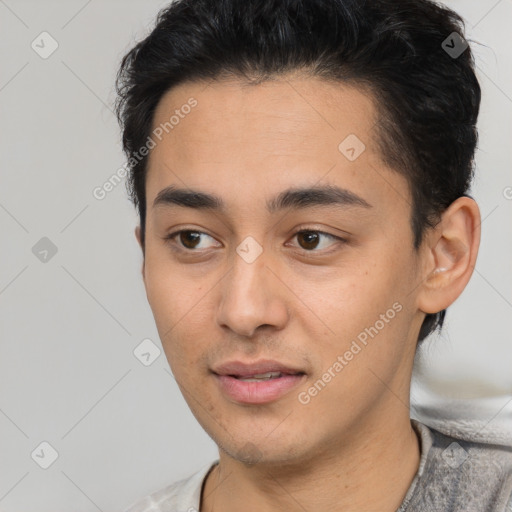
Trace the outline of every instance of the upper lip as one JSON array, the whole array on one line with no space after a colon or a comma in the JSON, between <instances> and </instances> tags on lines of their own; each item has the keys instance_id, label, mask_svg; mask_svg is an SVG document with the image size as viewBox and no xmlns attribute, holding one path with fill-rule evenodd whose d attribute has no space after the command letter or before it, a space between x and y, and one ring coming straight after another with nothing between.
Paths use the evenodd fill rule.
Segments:
<instances>
[{"instance_id":1,"label":"upper lip","mask_svg":"<svg viewBox=\"0 0 512 512\"><path fill-rule=\"evenodd\" d=\"M255 375L271 372L279 372L285 374L301 374L305 373L301 370L274 360L261 360L249 363L245 363L240 361L230 361L215 367L212 371L219 375L228 375L240 377L249 377Z\"/></svg>"}]
</instances>

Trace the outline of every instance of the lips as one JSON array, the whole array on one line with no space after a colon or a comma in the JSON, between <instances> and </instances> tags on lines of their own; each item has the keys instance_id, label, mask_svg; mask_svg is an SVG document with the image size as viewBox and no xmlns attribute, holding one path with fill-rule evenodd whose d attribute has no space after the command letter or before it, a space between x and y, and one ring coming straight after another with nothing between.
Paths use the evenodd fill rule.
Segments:
<instances>
[{"instance_id":1,"label":"lips","mask_svg":"<svg viewBox=\"0 0 512 512\"><path fill-rule=\"evenodd\" d=\"M264 360L252 363L245 363L237 361L228 362L219 366L213 371L218 375L226 375L241 379L246 378L255 378L268 374L277 374L290 375L305 374L302 370L289 366L283 364L276 361L268 360Z\"/></svg>"},{"instance_id":2,"label":"lips","mask_svg":"<svg viewBox=\"0 0 512 512\"><path fill-rule=\"evenodd\" d=\"M287 374L284 374L280 372L268 372L261 374L257 374L246 377L238 376L234 375L233 377L246 382L258 382L272 379L279 378Z\"/></svg>"},{"instance_id":3,"label":"lips","mask_svg":"<svg viewBox=\"0 0 512 512\"><path fill-rule=\"evenodd\" d=\"M302 382L306 376L305 372L299 369L276 361L265 360L252 363L244 363L237 361L229 362L216 367L213 373L222 393L232 401L245 404L261 405L278 400L288 393Z\"/></svg>"}]
</instances>

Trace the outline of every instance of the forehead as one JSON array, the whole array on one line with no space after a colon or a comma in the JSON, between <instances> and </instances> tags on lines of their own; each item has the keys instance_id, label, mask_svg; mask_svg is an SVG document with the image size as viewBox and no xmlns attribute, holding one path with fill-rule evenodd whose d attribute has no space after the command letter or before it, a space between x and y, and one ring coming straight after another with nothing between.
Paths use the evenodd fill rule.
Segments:
<instances>
[{"instance_id":1,"label":"forehead","mask_svg":"<svg viewBox=\"0 0 512 512\"><path fill-rule=\"evenodd\" d=\"M377 148L376 137L377 112L372 95L360 88L313 78L290 77L252 85L236 80L184 83L168 91L159 102L153 119L152 134L157 130L160 135L149 155L146 189L149 207L160 190L170 185L199 189L234 198L269 194L270 189L287 188L291 185L313 185L320 181L341 186L363 196L387 193L392 201L396 201L397 186L402 197L408 194L407 185L401 176L385 168Z\"/></svg>"},{"instance_id":2,"label":"forehead","mask_svg":"<svg viewBox=\"0 0 512 512\"><path fill-rule=\"evenodd\" d=\"M231 142L237 152L249 151L260 142L264 142L268 151L276 149L286 150L292 147L297 150L296 144L299 140L306 151L324 141L326 145L349 133L353 133L362 139L369 139L377 119L372 96L356 87L326 81L316 78L290 78L280 78L254 85L234 79L220 81L184 83L168 91L159 102L153 120L153 129L165 125L173 114L194 100L198 103L189 113L181 116L178 124L174 125L171 131L191 144L198 143L214 145L222 137L226 146Z\"/></svg>"}]
</instances>

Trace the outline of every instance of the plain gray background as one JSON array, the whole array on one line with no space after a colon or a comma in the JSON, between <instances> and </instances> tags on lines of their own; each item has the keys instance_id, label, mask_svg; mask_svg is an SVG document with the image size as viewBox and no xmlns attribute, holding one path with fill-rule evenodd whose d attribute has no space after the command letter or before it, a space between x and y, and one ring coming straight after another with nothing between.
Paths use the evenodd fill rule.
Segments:
<instances>
[{"instance_id":1,"label":"plain gray background","mask_svg":"<svg viewBox=\"0 0 512 512\"><path fill-rule=\"evenodd\" d=\"M216 447L198 425L179 392L163 353L146 367L133 353L145 338L161 348L140 275L142 257L133 233L137 219L122 182L100 201L92 193L124 165L118 126L112 112L114 78L121 56L149 30L159 9L168 3L154 0L110 1L91 0L49 1L0 0L0 65L1 181L0 196L1 254L0 277L0 510L6 512L119 511L143 496L199 469L217 456ZM512 62L509 22L512 17L512 0L460 0L447 2L467 20L467 38L483 44L474 46L483 94L476 181L473 190L482 212L482 246L473 278L462 297L450 308L443 334L428 340L418 359L412 397L419 407L433 404L441 414L452 410L447 400L458 399L472 408L467 415L479 415L487 423L512 424L512 346L510 332L512 305L512 181L511 166ZM40 467L52 455L46 441L59 455L48 469ZM46 59L39 55L58 43L58 48Z\"/></svg>"}]
</instances>

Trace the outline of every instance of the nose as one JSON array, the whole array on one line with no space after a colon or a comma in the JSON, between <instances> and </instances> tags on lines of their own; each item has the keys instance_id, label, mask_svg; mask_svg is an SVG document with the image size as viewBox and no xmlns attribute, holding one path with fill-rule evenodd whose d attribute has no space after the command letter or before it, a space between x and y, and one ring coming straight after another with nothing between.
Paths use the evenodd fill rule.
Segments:
<instances>
[{"instance_id":1,"label":"nose","mask_svg":"<svg viewBox=\"0 0 512 512\"><path fill-rule=\"evenodd\" d=\"M219 325L223 328L228 328L239 336L252 337L257 329L262 326L269 326L277 330L283 329L288 320L288 311L286 305L286 288L276 276L277 272L266 264L271 264L264 251L254 261L249 262L235 252L232 270L223 281L217 319Z\"/></svg>"}]
</instances>

